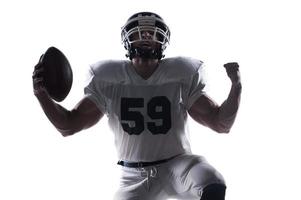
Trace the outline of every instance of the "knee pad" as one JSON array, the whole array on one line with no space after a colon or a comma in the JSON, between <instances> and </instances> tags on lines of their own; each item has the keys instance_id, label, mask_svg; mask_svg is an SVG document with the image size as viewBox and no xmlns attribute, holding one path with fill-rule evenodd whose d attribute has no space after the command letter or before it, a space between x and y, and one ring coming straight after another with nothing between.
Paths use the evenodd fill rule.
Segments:
<instances>
[{"instance_id":1,"label":"knee pad","mask_svg":"<svg viewBox=\"0 0 301 200\"><path fill-rule=\"evenodd\" d=\"M201 200L223 200L225 199L225 195L226 187L224 184L211 184L207 186L203 189L202 197L201 195Z\"/></svg>"}]
</instances>

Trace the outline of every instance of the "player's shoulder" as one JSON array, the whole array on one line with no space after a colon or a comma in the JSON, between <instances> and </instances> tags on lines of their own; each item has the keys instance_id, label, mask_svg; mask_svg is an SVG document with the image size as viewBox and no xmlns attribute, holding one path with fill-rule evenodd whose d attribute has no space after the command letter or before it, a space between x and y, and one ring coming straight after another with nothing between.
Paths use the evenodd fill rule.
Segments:
<instances>
[{"instance_id":1,"label":"player's shoulder","mask_svg":"<svg viewBox=\"0 0 301 200\"><path fill-rule=\"evenodd\" d=\"M165 66L163 67L170 72L169 73L174 76L174 75L181 76L191 76L199 71L204 65L203 66L203 61L194 58L181 56L176 56L178 57L172 57L166 58L161 60L161 64Z\"/></svg>"},{"instance_id":2,"label":"player's shoulder","mask_svg":"<svg viewBox=\"0 0 301 200\"><path fill-rule=\"evenodd\" d=\"M118 70L122 69L126 62L125 60L103 60L96 62L90 65L91 69L95 75L102 74L108 74L113 73Z\"/></svg>"},{"instance_id":3,"label":"player's shoulder","mask_svg":"<svg viewBox=\"0 0 301 200\"><path fill-rule=\"evenodd\" d=\"M123 74L128 61L124 60L102 60L100 61L93 63L95 64L90 65L90 69L94 76L100 79L107 81L112 81L113 79L118 80L120 80L120 78L124 77Z\"/></svg>"}]
</instances>

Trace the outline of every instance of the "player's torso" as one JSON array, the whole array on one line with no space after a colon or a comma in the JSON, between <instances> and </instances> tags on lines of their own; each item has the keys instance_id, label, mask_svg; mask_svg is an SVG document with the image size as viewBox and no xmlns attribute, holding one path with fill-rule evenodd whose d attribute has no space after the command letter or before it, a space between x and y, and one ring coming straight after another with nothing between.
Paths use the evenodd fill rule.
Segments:
<instances>
[{"instance_id":1,"label":"player's torso","mask_svg":"<svg viewBox=\"0 0 301 200\"><path fill-rule=\"evenodd\" d=\"M191 150L185 134L185 125L187 114L183 100L183 94L186 87L187 77L183 76L181 70L173 70L170 63L161 63L149 79L145 80L136 73L130 62L126 61L122 61L100 72L96 72L101 81L101 92L105 102L106 112L109 119L109 124L115 135L115 142L120 159L131 161L150 161L163 159Z\"/></svg>"}]
</instances>

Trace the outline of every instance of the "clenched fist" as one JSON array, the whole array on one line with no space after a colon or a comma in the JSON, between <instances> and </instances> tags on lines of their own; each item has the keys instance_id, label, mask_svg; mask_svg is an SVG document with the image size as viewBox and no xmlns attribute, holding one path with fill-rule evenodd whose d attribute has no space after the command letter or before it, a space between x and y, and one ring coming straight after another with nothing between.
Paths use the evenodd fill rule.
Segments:
<instances>
[{"instance_id":1,"label":"clenched fist","mask_svg":"<svg viewBox=\"0 0 301 200\"><path fill-rule=\"evenodd\" d=\"M224 64L224 66L226 70L227 74L230 79L232 83L236 85L241 83L240 76L239 67L238 63L234 62L232 62Z\"/></svg>"}]
</instances>

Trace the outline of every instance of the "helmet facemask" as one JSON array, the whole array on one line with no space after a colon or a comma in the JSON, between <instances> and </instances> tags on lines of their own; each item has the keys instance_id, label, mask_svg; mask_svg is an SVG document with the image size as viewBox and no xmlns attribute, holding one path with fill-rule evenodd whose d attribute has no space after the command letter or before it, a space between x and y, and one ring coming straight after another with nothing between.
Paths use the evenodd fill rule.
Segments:
<instances>
[{"instance_id":1,"label":"helmet facemask","mask_svg":"<svg viewBox=\"0 0 301 200\"><path fill-rule=\"evenodd\" d=\"M157 15L153 13L143 12L144 13L139 13L132 16L122 28L122 34L121 32L122 42L127 52L126 56L132 59L133 57L152 58L160 59L164 57L163 52L166 48L170 38L170 33L169 29L162 19L162 18Z\"/></svg>"}]
</instances>

